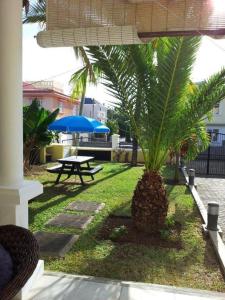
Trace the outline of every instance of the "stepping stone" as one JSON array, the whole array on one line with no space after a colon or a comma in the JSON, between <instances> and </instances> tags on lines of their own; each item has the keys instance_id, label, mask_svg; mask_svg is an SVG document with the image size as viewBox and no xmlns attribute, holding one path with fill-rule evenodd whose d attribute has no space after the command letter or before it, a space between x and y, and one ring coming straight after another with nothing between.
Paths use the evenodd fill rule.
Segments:
<instances>
[{"instance_id":1,"label":"stepping stone","mask_svg":"<svg viewBox=\"0 0 225 300\"><path fill-rule=\"evenodd\" d=\"M47 223L47 225L61 227L66 227L78 229L85 229L90 222L92 221L93 217L94 216L81 216L70 214L60 214L54 218Z\"/></svg>"},{"instance_id":2,"label":"stepping stone","mask_svg":"<svg viewBox=\"0 0 225 300\"><path fill-rule=\"evenodd\" d=\"M87 201L75 201L77 202L70 203L67 207L66 209L68 210L77 211L83 211L92 212L96 213L103 209L105 205L104 203L91 202Z\"/></svg>"},{"instance_id":3,"label":"stepping stone","mask_svg":"<svg viewBox=\"0 0 225 300\"><path fill-rule=\"evenodd\" d=\"M42 256L59 257L64 257L65 255L71 248L78 239L79 237L78 235L59 233L39 232L35 232L35 236L38 242L40 249L40 253Z\"/></svg>"}]
</instances>

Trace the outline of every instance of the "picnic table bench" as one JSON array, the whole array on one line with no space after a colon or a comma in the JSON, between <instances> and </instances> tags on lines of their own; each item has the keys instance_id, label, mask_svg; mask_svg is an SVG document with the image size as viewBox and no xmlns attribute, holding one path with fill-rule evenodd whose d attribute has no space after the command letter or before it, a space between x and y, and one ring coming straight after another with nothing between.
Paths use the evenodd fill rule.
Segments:
<instances>
[{"instance_id":1,"label":"picnic table bench","mask_svg":"<svg viewBox=\"0 0 225 300\"><path fill-rule=\"evenodd\" d=\"M55 184L58 184L62 175L68 175L67 180L70 176L74 175L78 175L81 181L82 185L84 185L83 175L84 176L90 176L94 181L94 175L103 169L104 168L100 165L93 167L90 166L89 162L94 160L94 157L78 156L73 156L57 160L62 164L60 164L46 169L50 173L58 174ZM87 167L82 166L80 165L87 164Z\"/></svg>"}]
</instances>

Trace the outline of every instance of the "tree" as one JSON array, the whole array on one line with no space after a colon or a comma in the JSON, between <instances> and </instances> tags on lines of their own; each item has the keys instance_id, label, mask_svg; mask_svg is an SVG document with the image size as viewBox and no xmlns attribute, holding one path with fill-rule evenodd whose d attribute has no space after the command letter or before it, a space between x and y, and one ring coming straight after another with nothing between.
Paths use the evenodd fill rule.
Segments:
<instances>
[{"instance_id":1,"label":"tree","mask_svg":"<svg viewBox=\"0 0 225 300\"><path fill-rule=\"evenodd\" d=\"M23 22L24 24L33 23L38 23L42 26L44 26L46 22L46 0L37 0L36 3L34 3L30 4L30 1L26 0L23 0L23 5L25 8L26 14L24 17Z\"/></svg>"},{"instance_id":2,"label":"tree","mask_svg":"<svg viewBox=\"0 0 225 300\"><path fill-rule=\"evenodd\" d=\"M23 4L22 2L23 8L25 8L25 12L28 13L29 9L29 4L30 6L29 0L23 0Z\"/></svg>"},{"instance_id":3,"label":"tree","mask_svg":"<svg viewBox=\"0 0 225 300\"><path fill-rule=\"evenodd\" d=\"M119 128L119 134L120 136L125 138L125 141L130 142L131 142L131 128L129 118L129 116L125 110L121 107L116 107L114 111L114 118L117 120Z\"/></svg>"},{"instance_id":4,"label":"tree","mask_svg":"<svg viewBox=\"0 0 225 300\"><path fill-rule=\"evenodd\" d=\"M92 64L84 48L82 47L74 47L74 50L76 58L82 58L83 63L83 67L76 72L71 76L70 83L72 87L72 98L76 99L77 98L81 98L80 108L79 111L79 115L82 115L83 111L83 107L85 99L86 91L88 84L92 84L96 85L98 81L99 74L99 70L97 66L94 64Z\"/></svg>"},{"instance_id":5,"label":"tree","mask_svg":"<svg viewBox=\"0 0 225 300\"><path fill-rule=\"evenodd\" d=\"M113 135L114 134L118 134L119 129L117 121L112 119L108 119L106 123L106 125L110 130L109 136Z\"/></svg>"},{"instance_id":6,"label":"tree","mask_svg":"<svg viewBox=\"0 0 225 300\"><path fill-rule=\"evenodd\" d=\"M59 109L56 109L53 113L41 107L37 100L34 100L30 106L25 106L23 109L23 127L24 159L24 170L26 171L30 169L30 159L32 151L37 150L46 145L50 144L54 136L51 131L48 130L48 126L55 120L59 112Z\"/></svg>"},{"instance_id":7,"label":"tree","mask_svg":"<svg viewBox=\"0 0 225 300\"><path fill-rule=\"evenodd\" d=\"M86 90L87 82L91 77L85 67L83 67L73 74L70 82L73 84L73 94L76 95L80 94L84 95ZM95 82L93 83L97 84L101 79L104 72L102 71L101 67L97 61L95 61L95 57L92 53L92 50L97 49L94 47L86 47L84 50L89 60L89 64L92 64L89 67L95 75L94 74ZM133 127L133 123L131 123L125 127L131 128L129 133L132 137L133 148L132 155L131 165L137 165L137 159L138 143L135 129ZM140 115L141 100L140 93L139 89L135 95L135 100L132 105L133 117L137 123L138 122ZM117 107L117 111L127 122L127 117L128 111L127 113L126 103L124 103L124 99L120 99L119 103L113 103ZM123 123L119 120L118 118L118 124ZM118 49L122 49L118 45ZM108 47L109 50L113 47ZM134 60L134 57L130 58Z\"/></svg>"},{"instance_id":8,"label":"tree","mask_svg":"<svg viewBox=\"0 0 225 300\"><path fill-rule=\"evenodd\" d=\"M194 128L190 128L190 131L184 139L170 150L170 155L171 163L175 157L174 183L178 183L179 181L179 173L180 161L181 159L187 161L194 160L199 153L204 151L208 146L210 141L209 140L209 136L206 128L205 123L203 120L199 120L196 124Z\"/></svg>"},{"instance_id":9,"label":"tree","mask_svg":"<svg viewBox=\"0 0 225 300\"><path fill-rule=\"evenodd\" d=\"M168 208L168 201L160 170L167 160L170 149L180 146L182 141L190 137L190 132L196 129L199 123L215 104L225 98L225 69L213 76L202 85L190 92L190 77L200 39L195 37L176 37L174 38L160 38L147 45L118 46L112 47L90 47L86 50L102 73L103 83L111 94L122 103L126 110L144 156L145 166L144 174L137 184L132 200L132 216L136 227L140 230L153 233L161 229L164 225ZM140 99L141 104L138 108L140 112L139 119L135 118L136 99Z\"/></svg>"}]
</instances>

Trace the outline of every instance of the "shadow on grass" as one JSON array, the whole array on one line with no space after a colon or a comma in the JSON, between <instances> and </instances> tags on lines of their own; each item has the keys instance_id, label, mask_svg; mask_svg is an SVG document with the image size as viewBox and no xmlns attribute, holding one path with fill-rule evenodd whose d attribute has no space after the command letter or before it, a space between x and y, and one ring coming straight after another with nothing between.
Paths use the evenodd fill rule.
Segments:
<instances>
[{"instance_id":1,"label":"shadow on grass","mask_svg":"<svg viewBox=\"0 0 225 300\"><path fill-rule=\"evenodd\" d=\"M213 247L211 240L210 240L209 236L207 236L203 238L206 241L204 255L204 263L206 267L209 267L211 272L214 272L220 265L220 263L216 253ZM220 266L220 268L224 278L225 280L225 276L224 272Z\"/></svg>"},{"instance_id":2,"label":"shadow on grass","mask_svg":"<svg viewBox=\"0 0 225 300\"><path fill-rule=\"evenodd\" d=\"M70 273L76 273L116 279L149 282L163 284L167 284L200 288L210 287L210 281L213 280L213 275L207 273L207 270L217 271L218 265L212 252L212 248L207 243L206 248L209 247L204 256L204 250L201 243L201 236L195 236L199 223L199 215L195 206L183 205L182 199L178 201L181 205L176 205L176 198L175 201L175 218L180 220L185 233L181 240L185 239L184 249L178 250L174 249L158 248L150 247L142 245L127 243L121 244L115 243L109 240L99 240L98 235L99 231L109 214L116 211L123 211L127 209L128 202L117 206L112 212L105 211L95 216L94 222L90 224L86 230L81 233L78 241L67 255L63 261L52 259L47 259L46 262L49 269ZM67 183L63 189L61 198L53 200L53 205L66 201L68 197L79 195L83 191L96 184L119 174L130 168L130 167L118 171L106 172L109 175L104 177L89 185L77 187L75 191L67 190ZM167 192L169 197L173 193L175 186L167 186ZM205 270L200 270L203 265L207 266ZM183 189L183 193L187 193L187 189ZM46 187L51 190L53 187ZM177 193L175 191L175 198L180 189ZM199 252L202 253L199 259ZM200 259L202 264L198 263ZM68 186L72 186L69 182ZM186 201L186 196L183 200ZM47 202L44 206L49 204Z\"/></svg>"},{"instance_id":3,"label":"shadow on grass","mask_svg":"<svg viewBox=\"0 0 225 300\"><path fill-rule=\"evenodd\" d=\"M79 273L82 274L104 277L115 279L147 282L156 282L156 278L162 277L163 278L165 274L173 274L176 268L176 276L181 276L188 271L190 258L195 256L196 248L194 247L188 251L181 250L181 254L175 249L150 247L143 245L131 243L115 243L109 240L99 240L98 235L99 231L102 226L105 219L103 219L94 226L91 226L87 231L83 232L77 244L73 248L68 257L68 261L72 261L72 252L86 253L90 251L89 255L85 255L85 263L81 263L79 266ZM72 264L69 266L65 264L65 268L60 270L69 273L77 273L76 266ZM109 248L108 253L103 255L105 248ZM125 205L120 205L121 210L123 210ZM173 282L167 282L167 284L173 284Z\"/></svg>"},{"instance_id":4,"label":"shadow on grass","mask_svg":"<svg viewBox=\"0 0 225 300\"><path fill-rule=\"evenodd\" d=\"M79 186L78 187L76 183L76 188L75 190L71 190L71 186L74 186L74 183L63 182L63 184L60 184L56 186L54 184L50 186L46 186L47 184L51 184L53 182L47 181L43 183L45 187L44 188L44 193L40 196L32 200L31 204L32 203L36 202L37 203L46 203L39 207L37 208L33 207L29 207L29 217L30 223L33 223L36 215L41 213L64 202L65 202L69 199L67 198L75 197L89 188L94 186L114 177L115 176L127 171L127 170L131 168L129 165L124 168L121 168L118 172L118 169L108 175L84 185L84 186L79 184ZM60 195L62 196L52 201L48 201L55 197L59 196Z\"/></svg>"}]
</instances>

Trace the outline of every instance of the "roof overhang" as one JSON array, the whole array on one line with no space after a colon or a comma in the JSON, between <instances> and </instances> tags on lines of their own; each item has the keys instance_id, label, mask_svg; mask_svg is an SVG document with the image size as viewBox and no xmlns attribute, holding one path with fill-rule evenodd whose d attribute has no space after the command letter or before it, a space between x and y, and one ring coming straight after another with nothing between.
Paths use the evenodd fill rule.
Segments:
<instances>
[{"instance_id":1,"label":"roof overhang","mask_svg":"<svg viewBox=\"0 0 225 300\"><path fill-rule=\"evenodd\" d=\"M40 89L36 90L23 90L23 96L28 97L50 97L57 98L59 101L64 102L70 103L74 105L78 105L79 104L79 100L75 100L71 98L71 97L53 90L43 89Z\"/></svg>"},{"instance_id":2,"label":"roof overhang","mask_svg":"<svg viewBox=\"0 0 225 300\"><path fill-rule=\"evenodd\" d=\"M221 37L225 36L225 5L223 0L103 0L47 0L47 30L39 33L37 37L38 44L43 47L54 47L103 45L126 44L136 44L144 42L149 39L161 36L200 35L208 35L216 37Z\"/></svg>"}]
</instances>

